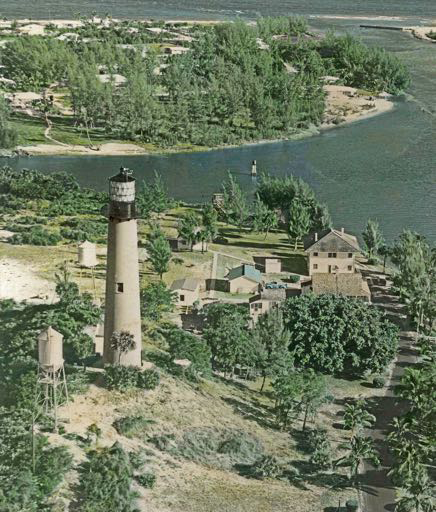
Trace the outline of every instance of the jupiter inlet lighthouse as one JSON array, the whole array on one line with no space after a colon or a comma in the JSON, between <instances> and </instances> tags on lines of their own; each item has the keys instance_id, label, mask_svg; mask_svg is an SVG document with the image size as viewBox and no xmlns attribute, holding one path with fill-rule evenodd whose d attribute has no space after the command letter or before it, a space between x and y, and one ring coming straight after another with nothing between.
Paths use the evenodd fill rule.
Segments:
<instances>
[{"instance_id":1,"label":"jupiter inlet lighthouse","mask_svg":"<svg viewBox=\"0 0 436 512\"><path fill-rule=\"evenodd\" d=\"M119 363L125 366L141 366L141 326L137 226L135 202L135 180L132 176L132 172L125 168L121 168L118 174L109 179L109 206L107 210L108 226L107 259L104 336L104 352L103 356L105 364ZM120 352L111 346L113 333L129 332L134 338L134 348L125 352Z\"/></svg>"}]
</instances>

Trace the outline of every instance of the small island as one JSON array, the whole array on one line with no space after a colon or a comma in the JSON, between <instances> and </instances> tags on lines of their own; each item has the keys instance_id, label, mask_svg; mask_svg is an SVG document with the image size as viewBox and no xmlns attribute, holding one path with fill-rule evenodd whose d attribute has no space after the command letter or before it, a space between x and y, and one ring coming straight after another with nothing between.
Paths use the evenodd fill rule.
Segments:
<instances>
[{"instance_id":1,"label":"small island","mask_svg":"<svg viewBox=\"0 0 436 512\"><path fill-rule=\"evenodd\" d=\"M396 57L379 48L368 47L352 36L327 35L311 30L304 19L291 17L261 18L254 22L237 21L230 23L168 22L139 21L92 17L68 21L0 22L1 66L1 147L16 148L24 154L133 154L174 151L194 151L223 146L299 137L388 110L394 106L388 97L406 89L409 83L408 71Z\"/></svg>"}]
</instances>

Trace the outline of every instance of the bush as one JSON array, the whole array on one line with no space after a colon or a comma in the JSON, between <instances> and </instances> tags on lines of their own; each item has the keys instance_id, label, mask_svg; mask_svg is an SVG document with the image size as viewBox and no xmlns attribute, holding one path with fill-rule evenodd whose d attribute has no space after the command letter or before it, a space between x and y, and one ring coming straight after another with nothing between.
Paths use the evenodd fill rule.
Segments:
<instances>
[{"instance_id":1,"label":"bush","mask_svg":"<svg viewBox=\"0 0 436 512\"><path fill-rule=\"evenodd\" d=\"M133 437L142 431L151 424L155 424L155 421L144 417L145 416L138 415L136 416L129 416L118 419L114 421L113 425L116 430L118 434L123 435L130 438Z\"/></svg>"},{"instance_id":2,"label":"bush","mask_svg":"<svg viewBox=\"0 0 436 512\"><path fill-rule=\"evenodd\" d=\"M346 501L346 506L347 512L354 512L358 511L359 507L358 501L354 499L351 499Z\"/></svg>"},{"instance_id":3,"label":"bush","mask_svg":"<svg viewBox=\"0 0 436 512\"><path fill-rule=\"evenodd\" d=\"M281 466L275 457L271 456L264 456L251 467L251 475L255 478L261 479L268 478L276 478L282 474L283 470Z\"/></svg>"},{"instance_id":4,"label":"bush","mask_svg":"<svg viewBox=\"0 0 436 512\"><path fill-rule=\"evenodd\" d=\"M208 345L199 337L182 330L183 329L172 329L167 336L167 340L169 347L169 351L173 359L188 359L191 363L186 373L191 376L196 377L199 375L211 375L211 351Z\"/></svg>"},{"instance_id":5,"label":"bush","mask_svg":"<svg viewBox=\"0 0 436 512\"><path fill-rule=\"evenodd\" d=\"M105 382L108 389L114 389L120 391L126 391L133 388L150 389L156 388L159 383L160 379L158 372L152 369L148 369L143 371L139 368L135 367L130 367L119 365L107 365L105 368Z\"/></svg>"},{"instance_id":6,"label":"bush","mask_svg":"<svg viewBox=\"0 0 436 512\"><path fill-rule=\"evenodd\" d=\"M137 387L144 389L150 390L155 389L159 385L160 379L160 375L156 370L152 369L146 369L138 374L137 383Z\"/></svg>"},{"instance_id":7,"label":"bush","mask_svg":"<svg viewBox=\"0 0 436 512\"><path fill-rule=\"evenodd\" d=\"M385 379L382 377L374 377L373 382L374 389L375 388L383 388L385 385Z\"/></svg>"},{"instance_id":8,"label":"bush","mask_svg":"<svg viewBox=\"0 0 436 512\"><path fill-rule=\"evenodd\" d=\"M300 276L296 274L291 274L289 277L289 281L292 283L298 283L300 280Z\"/></svg>"},{"instance_id":9,"label":"bush","mask_svg":"<svg viewBox=\"0 0 436 512\"><path fill-rule=\"evenodd\" d=\"M81 464L79 471L80 475L80 483L77 490L80 497L79 508L81 512L95 512L114 511L131 512L135 511L134 504L135 494L131 489L133 470L127 455L119 443L115 443L112 447L99 449L88 453L88 460Z\"/></svg>"},{"instance_id":10,"label":"bush","mask_svg":"<svg viewBox=\"0 0 436 512\"><path fill-rule=\"evenodd\" d=\"M12 244L17 245L31 245L44 246L57 245L61 241L62 237L58 233L54 232L50 232L43 228L39 226L35 226L27 230L27 229L20 233L14 234L9 240Z\"/></svg>"},{"instance_id":11,"label":"bush","mask_svg":"<svg viewBox=\"0 0 436 512\"><path fill-rule=\"evenodd\" d=\"M138 475L135 476L135 479L142 487L150 489L154 487L156 480L156 476L154 473L150 472L146 472L146 473Z\"/></svg>"},{"instance_id":12,"label":"bush","mask_svg":"<svg viewBox=\"0 0 436 512\"><path fill-rule=\"evenodd\" d=\"M139 369L135 367L131 367L118 365L107 365L105 368L105 372L104 377L107 388L111 390L126 391L133 388L137 387Z\"/></svg>"}]
</instances>

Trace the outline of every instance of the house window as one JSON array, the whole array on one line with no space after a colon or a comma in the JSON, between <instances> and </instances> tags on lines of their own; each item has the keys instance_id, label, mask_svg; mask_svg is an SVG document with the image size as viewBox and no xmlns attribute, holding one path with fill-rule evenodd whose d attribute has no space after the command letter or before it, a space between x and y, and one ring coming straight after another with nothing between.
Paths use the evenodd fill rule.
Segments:
<instances>
[{"instance_id":1,"label":"house window","mask_svg":"<svg viewBox=\"0 0 436 512\"><path fill-rule=\"evenodd\" d=\"M318 264L313 264L313 269L318 269Z\"/></svg>"},{"instance_id":2,"label":"house window","mask_svg":"<svg viewBox=\"0 0 436 512\"><path fill-rule=\"evenodd\" d=\"M117 283L116 286L116 292L119 293L123 293L124 289L124 284L122 283Z\"/></svg>"},{"instance_id":3,"label":"house window","mask_svg":"<svg viewBox=\"0 0 436 512\"><path fill-rule=\"evenodd\" d=\"M348 267L348 271L352 271L352 265L348 265L347 269Z\"/></svg>"},{"instance_id":4,"label":"house window","mask_svg":"<svg viewBox=\"0 0 436 512\"><path fill-rule=\"evenodd\" d=\"M337 253L328 253L328 257L331 258L335 258L337 257Z\"/></svg>"},{"instance_id":5,"label":"house window","mask_svg":"<svg viewBox=\"0 0 436 512\"><path fill-rule=\"evenodd\" d=\"M180 295L180 301L183 302L185 301L185 295Z\"/></svg>"},{"instance_id":6,"label":"house window","mask_svg":"<svg viewBox=\"0 0 436 512\"><path fill-rule=\"evenodd\" d=\"M318 257L318 252L314 252L313 255L314 257Z\"/></svg>"},{"instance_id":7,"label":"house window","mask_svg":"<svg viewBox=\"0 0 436 512\"><path fill-rule=\"evenodd\" d=\"M348 258L352 258L353 256L353 254L352 253L348 253Z\"/></svg>"}]
</instances>

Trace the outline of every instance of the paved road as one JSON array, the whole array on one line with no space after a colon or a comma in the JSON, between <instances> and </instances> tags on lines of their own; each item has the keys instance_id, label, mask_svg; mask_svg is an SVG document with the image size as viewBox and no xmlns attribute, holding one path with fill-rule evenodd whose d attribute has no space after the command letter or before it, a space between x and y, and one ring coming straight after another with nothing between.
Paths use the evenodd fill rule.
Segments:
<instances>
[{"instance_id":1,"label":"paved road","mask_svg":"<svg viewBox=\"0 0 436 512\"><path fill-rule=\"evenodd\" d=\"M372 285L371 290L373 297L373 303L385 309L391 320L395 322L403 329L400 334L400 343L397 358L394 365L393 371L384 396L375 398L368 401L371 411L377 418L374 428L367 432L374 440L381 456L381 466L377 469L368 464L365 466L365 470L360 479L362 487L364 512L382 512L395 510L395 489L392 485L387 474L390 468L392 460L387 448L386 436L393 418L403 413L405 409L405 404L394 397L394 388L399 382L406 367L415 364L417 355L413 345L415 338L415 333L406 331L407 325L404 307L392 293L388 282L387 286ZM380 277L373 273L374 278Z\"/></svg>"}]
</instances>

